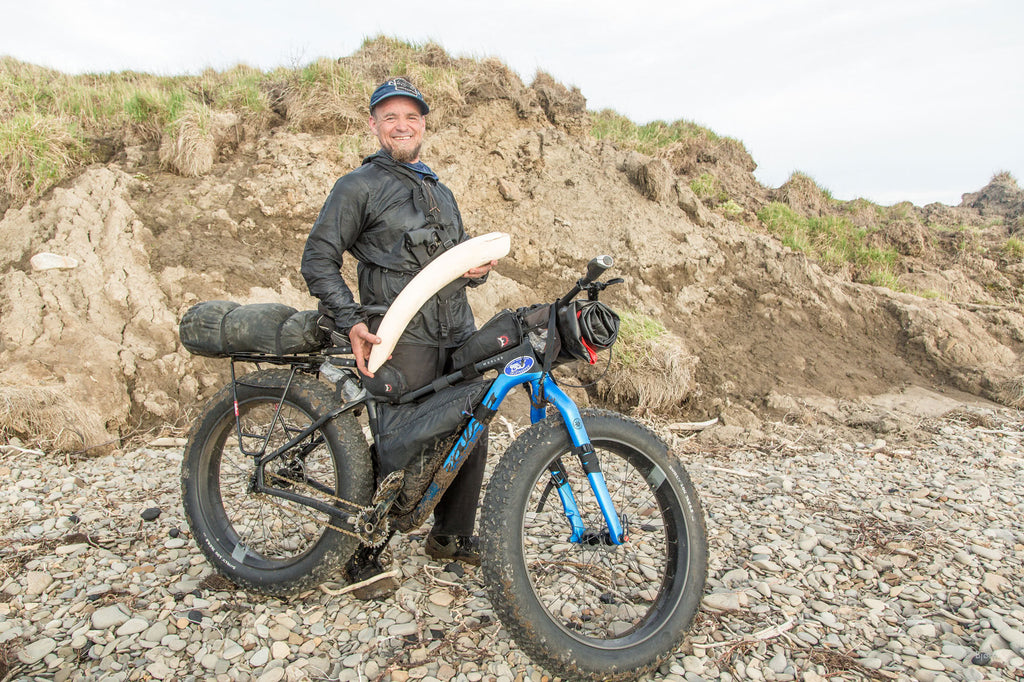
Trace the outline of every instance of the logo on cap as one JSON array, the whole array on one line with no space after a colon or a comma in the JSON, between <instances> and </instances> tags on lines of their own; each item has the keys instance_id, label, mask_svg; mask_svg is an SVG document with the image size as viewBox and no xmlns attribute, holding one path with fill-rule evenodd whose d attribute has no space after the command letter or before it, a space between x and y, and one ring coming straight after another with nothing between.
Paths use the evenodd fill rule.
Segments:
<instances>
[{"instance_id":1,"label":"logo on cap","mask_svg":"<svg viewBox=\"0 0 1024 682\"><path fill-rule=\"evenodd\" d=\"M381 84L372 94L370 100L370 108L371 110L384 99L395 96L405 96L414 99L419 103L422 115L429 113L429 107L425 101L422 94L411 82L404 78L399 77L391 79Z\"/></svg>"}]
</instances>

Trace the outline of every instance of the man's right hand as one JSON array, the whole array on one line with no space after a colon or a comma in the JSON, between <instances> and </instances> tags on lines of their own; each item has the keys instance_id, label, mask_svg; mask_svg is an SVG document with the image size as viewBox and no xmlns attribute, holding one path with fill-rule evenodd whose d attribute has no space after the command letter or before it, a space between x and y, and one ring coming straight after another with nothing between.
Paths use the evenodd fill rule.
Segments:
<instances>
[{"instance_id":1,"label":"man's right hand","mask_svg":"<svg viewBox=\"0 0 1024 682\"><path fill-rule=\"evenodd\" d=\"M370 333L366 324L361 322L353 326L349 332L349 338L357 365L358 370L365 375L372 378L375 375L367 370L366 363L373 345L381 343L380 337Z\"/></svg>"}]
</instances>

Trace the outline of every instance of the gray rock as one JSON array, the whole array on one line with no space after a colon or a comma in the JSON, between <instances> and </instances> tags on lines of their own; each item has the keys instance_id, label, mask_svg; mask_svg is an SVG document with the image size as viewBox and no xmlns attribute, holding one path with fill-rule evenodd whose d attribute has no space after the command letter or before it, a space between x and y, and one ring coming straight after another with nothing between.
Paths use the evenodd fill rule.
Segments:
<instances>
[{"instance_id":1,"label":"gray rock","mask_svg":"<svg viewBox=\"0 0 1024 682\"><path fill-rule=\"evenodd\" d=\"M393 625L388 628L388 635L395 637L400 637L418 634L419 626L414 622L407 623L400 623Z\"/></svg>"},{"instance_id":2,"label":"gray rock","mask_svg":"<svg viewBox=\"0 0 1024 682\"><path fill-rule=\"evenodd\" d=\"M142 618L134 617L126 621L117 629L116 634L119 637L126 637L147 631L150 627L149 622Z\"/></svg>"},{"instance_id":3,"label":"gray rock","mask_svg":"<svg viewBox=\"0 0 1024 682\"><path fill-rule=\"evenodd\" d=\"M270 658L270 649L267 647L257 648L249 659L249 664L252 668L257 669L267 664Z\"/></svg>"},{"instance_id":4,"label":"gray rock","mask_svg":"<svg viewBox=\"0 0 1024 682\"><path fill-rule=\"evenodd\" d=\"M919 656L917 660L921 668L932 671L944 671L945 667L939 660L926 656Z\"/></svg>"},{"instance_id":5,"label":"gray rock","mask_svg":"<svg viewBox=\"0 0 1024 682\"><path fill-rule=\"evenodd\" d=\"M784 672L788 664L785 654L780 652L771 658L768 663L768 667L773 673L780 674Z\"/></svg>"},{"instance_id":6,"label":"gray rock","mask_svg":"<svg viewBox=\"0 0 1024 682\"><path fill-rule=\"evenodd\" d=\"M27 665L34 665L40 661L57 648L57 641L49 637L45 637L29 643L22 650L18 652L18 659L23 663Z\"/></svg>"},{"instance_id":7,"label":"gray rock","mask_svg":"<svg viewBox=\"0 0 1024 682\"><path fill-rule=\"evenodd\" d=\"M25 575L25 589L24 594L28 596L35 596L42 595L45 590L55 581L49 572L31 571Z\"/></svg>"},{"instance_id":8,"label":"gray rock","mask_svg":"<svg viewBox=\"0 0 1024 682\"><path fill-rule=\"evenodd\" d=\"M92 613L91 618L92 628L98 630L105 630L120 626L127 622L130 618L120 605L115 604L98 609Z\"/></svg>"}]
</instances>

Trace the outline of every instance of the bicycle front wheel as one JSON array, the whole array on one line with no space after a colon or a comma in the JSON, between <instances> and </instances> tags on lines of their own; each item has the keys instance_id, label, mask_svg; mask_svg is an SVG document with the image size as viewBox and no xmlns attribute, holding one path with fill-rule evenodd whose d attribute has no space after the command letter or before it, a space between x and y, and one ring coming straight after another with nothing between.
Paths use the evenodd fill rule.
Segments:
<instances>
[{"instance_id":1,"label":"bicycle front wheel","mask_svg":"<svg viewBox=\"0 0 1024 682\"><path fill-rule=\"evenodd\" d=\"M582 414L627 541L619 545L609 543L606 523L577 457L560 414L534 425L509 447L490 479L482 517L482 565L493 608L520 647L555 674L569 678L620 679L635 677L657 666L680 645L699 606L706 578L707 546L704 519L699 500L683 466L669 454L666 444L646 427L615 413L589 410ZM572 487L586 532L582 539L569 541L571 530L550 473L552 465L562 472Z\"/></svg>"},{"instance_id":2,"label":"bicycle front wheel","mask_svg":"<svg viewBox=\"0 0 1024 682\"><path fill-rule=\"evenodd\" d=\"M291 441L335 404L332 390L313 377L284 370L257 371L238 380L235 393L229 384L210 401L194 426L185 448L182 469L183 508L197 545L219 572L243 588L281 596L307 590L333 575L340 575L345 563L359 544L357 539L330 528L331 517L302 504L265 493L254 493L255 455L272 452ZM354 417L347 413L313 431L264 467L262 474L266 487L286 490L335 506L368 504L372 491L372 471L367 444Z\"/></svg>"}]
</instances>

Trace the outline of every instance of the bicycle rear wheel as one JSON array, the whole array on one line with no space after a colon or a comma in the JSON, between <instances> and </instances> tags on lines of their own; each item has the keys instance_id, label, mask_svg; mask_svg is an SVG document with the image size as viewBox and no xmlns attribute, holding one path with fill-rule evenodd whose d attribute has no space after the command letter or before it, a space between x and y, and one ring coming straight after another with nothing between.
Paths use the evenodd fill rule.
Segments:
<instances>
[{"instance_id":1,"label":"bicycle rear wheel","mask_svg":"<svg viewBox=\"0 0 1024 682\"><path fill-rule=\"evenodd\" d=\"M560 676L608 680L635 677L659 664L680 645L699 606L705 582L707 558L706 530L699 500L682 465L668 454L666 445L650 430L613 412L585 411L582 416L628 540L619 546L607 541L607 527L559 414L535 425L509 447L490 479L482 521L482 562L493 608L518 644L535 660ZM558 493L551 487L549 466L555 463L571 483L587 534L581 542L569 541L570 529Z\"/></svg>"},{"instance_id":2,"label":"bicycle rear wheel","mask_svg":"<svg viewBox=\"0 0 1024 682\"><path fill-rule=\"evenodd\" d=\"M254 453L273 452L306 429L315 419L333 406L333 392L314 378L300 373L291 377L287 369L254 372L238 380L235 394L228 385L211 400L194 426L185 449L182 467L183 508L197 545L220 573L244 588L268 594L285 595L307 590L335 574L340 575L345 562L358 546L358 540L329 528L330 516L295 502L253 491ZM344 414L320 427L264 467L265 486L295 492L336 506L338 498L361 506L369 501L372 490L372 472L367 445L353 416Z\"/></svg>"}]
</instances>

